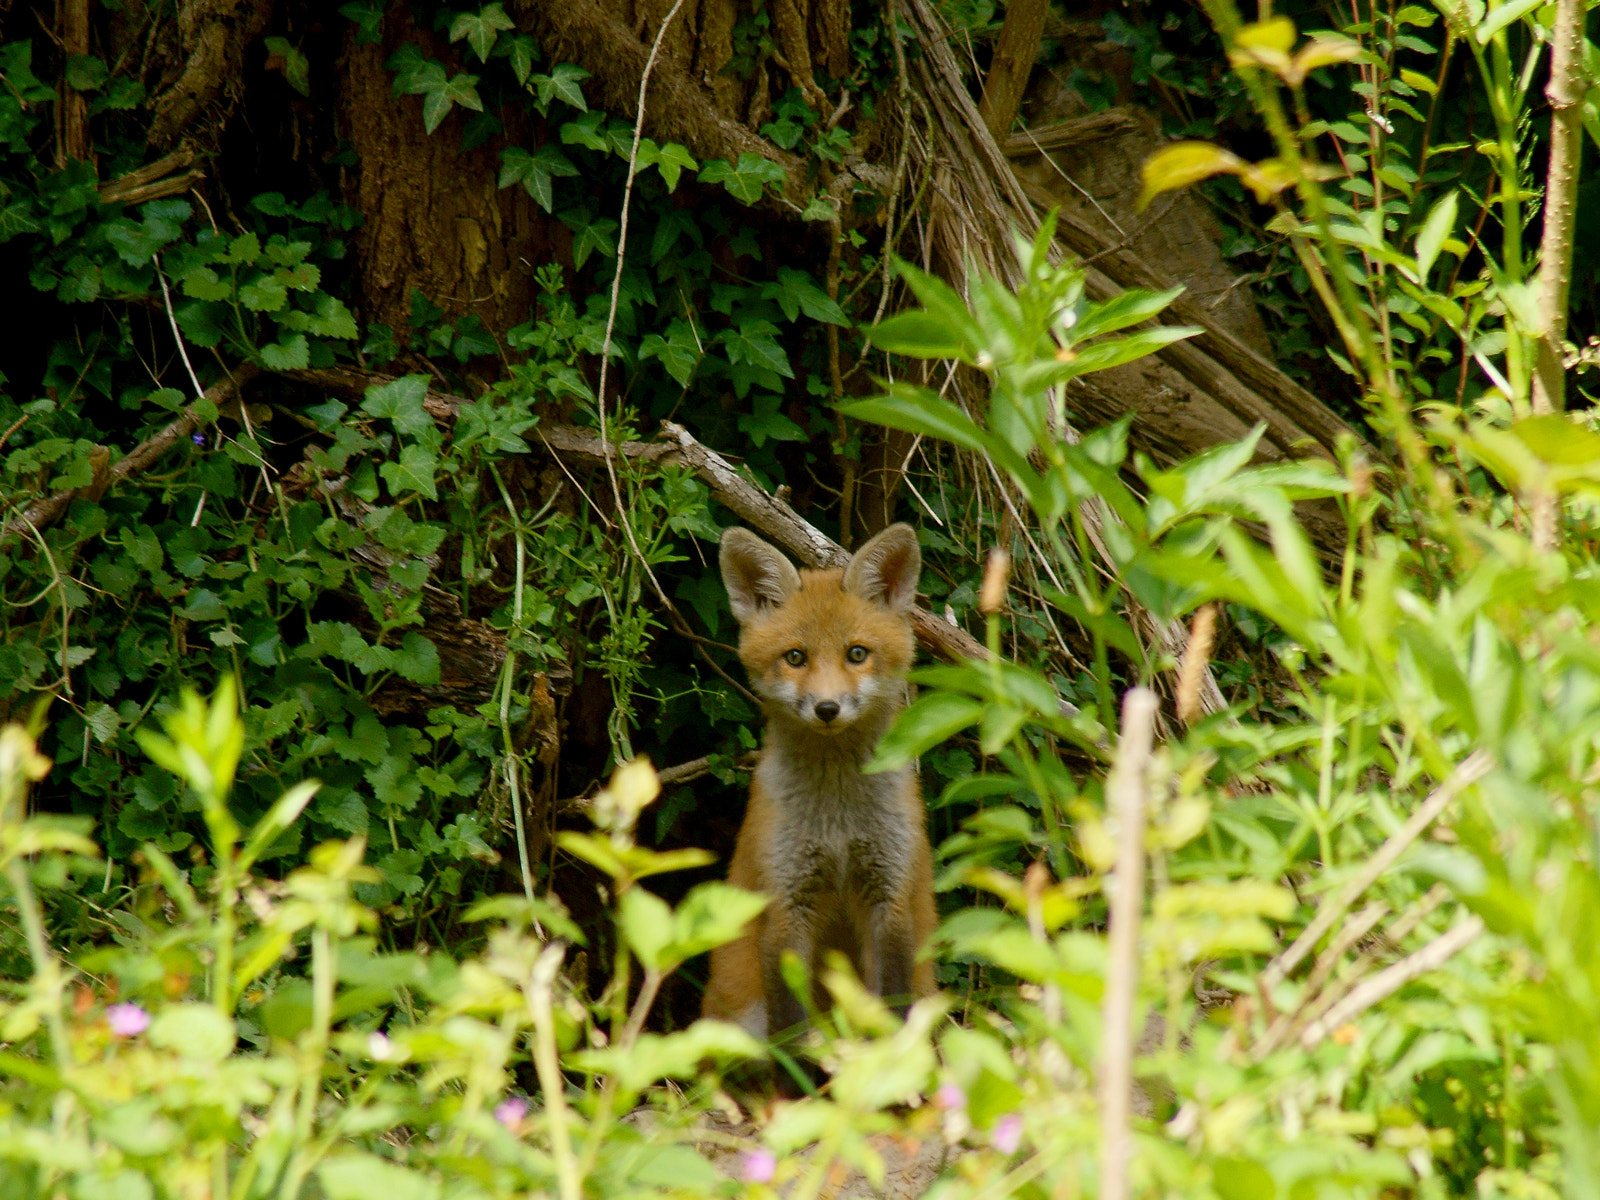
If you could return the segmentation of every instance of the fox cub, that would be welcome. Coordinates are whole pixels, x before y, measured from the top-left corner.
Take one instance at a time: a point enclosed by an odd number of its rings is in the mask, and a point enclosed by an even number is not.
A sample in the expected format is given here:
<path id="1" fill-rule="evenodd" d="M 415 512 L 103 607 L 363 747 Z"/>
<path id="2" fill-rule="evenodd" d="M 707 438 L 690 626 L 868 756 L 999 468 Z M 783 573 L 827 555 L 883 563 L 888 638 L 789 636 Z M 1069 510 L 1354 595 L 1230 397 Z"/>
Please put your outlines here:
<path id="1" fill-rule="evenodd" d="M 861 770 L 902 705 L 915 645 L 908 618 L 920 576 L 920 551 L 912 527 L 896 523 L 863 545 L 843 570 L 797 570 L 780 552 L 744 529 L 728 529 L 721 539 L 720 568 L 740 630 L 739 654 L 768 717 L 765 740 L 728 878 L 736 886 L 766 894 L 771 902 L 738 939 L 713 951 L 703 1014 L 737 1022 L 760 1038 L 800 1023 L 805 1011 L 781 978 L 781 954 L 792 949 L 816 976 L 829 949 L 846 954 L 865 985 L 880 996 L 903 999 L 933 991 L 932 966 L 915 958 L 935 923 L 930 850 L 917 778 L 912 767 L 869 776 Z"/>

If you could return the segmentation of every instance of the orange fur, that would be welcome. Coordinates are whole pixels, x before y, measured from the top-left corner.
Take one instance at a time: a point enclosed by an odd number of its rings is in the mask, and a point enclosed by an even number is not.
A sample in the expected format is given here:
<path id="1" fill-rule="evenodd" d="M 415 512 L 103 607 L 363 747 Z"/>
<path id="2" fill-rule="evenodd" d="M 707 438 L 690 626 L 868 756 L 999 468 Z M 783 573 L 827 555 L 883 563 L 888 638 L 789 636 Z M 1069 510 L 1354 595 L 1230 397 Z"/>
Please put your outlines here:
<path id="1" fill-rule="evenodd" d="M 740 656 L 769 718 L 764 745 L 728 877 L 729 883 L 768 895 L 771 903 L 738 940 L 714 950 L 703 1014 L 740 1022 L 756 1033 L 775 1033 L 799 1020 L 803 1011 L 783 985 L 778 964 L 785 949 L 797 952 L 817 978 L 828 950 L 844 952 L 867 987 L 900 1000 L 933 991 L 932 965 L 914 958 L 936 923 L 932 892 L 932 860 L 915 769 L 864 776 L 861 769 L 902 704 L 915 646 L 906 615 L 914 596 L 921 561 L 912 529 L 897 524 L 865 544 L 844 570 L 797 572 L 777 551 L 741 529 L 725 534 L 721 562 L 735 615 L 741 622 Z"/>

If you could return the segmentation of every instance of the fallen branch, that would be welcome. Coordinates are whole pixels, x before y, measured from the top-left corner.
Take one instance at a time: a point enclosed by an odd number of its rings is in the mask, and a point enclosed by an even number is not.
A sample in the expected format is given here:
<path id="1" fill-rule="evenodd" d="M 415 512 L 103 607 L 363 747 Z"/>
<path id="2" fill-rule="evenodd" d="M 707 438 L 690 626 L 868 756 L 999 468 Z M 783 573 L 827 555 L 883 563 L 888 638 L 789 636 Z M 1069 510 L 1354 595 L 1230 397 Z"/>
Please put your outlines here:
<path id="1" fill-rule="evenodd" d="M 1313 920 L 1293 943 L 1263 969 L 1259 982 L 1262 992 L 1268 992 L 1289 974 L 1351 905 L 1397 860 L 1400 855 L 1442 812 L 1459 791 L 1482 778 L 1494 764 L 1493 756 L 1480 749 L 1461 762 L 1448 778 L 1410 816 L 1403 827 L 1389 838 L 1360 872 L 1333 897 L 1322 904 Z"/>
<path id="2" fill-rule="evenodd" d="M 1396 991 L 1406 983 L 1439 968 L 1483 932 L 1485 925 L 1480 917 L 1473 915 L 1413 954 L 1364 981 L 1324 1016 L 1307 1027 L 1300 1036 L 1303 1048 L 1311 1049 L 1332 1032 Z"/>
<path id="3" fill-rule="evenodd" d="M 823 568 L 841 567 L 849 562 L 850 553 L 797 514 L 789 505 L 750 483 L 723 457 L 697 441 L 686 429 L 671 422 L 663 422 L 663 433 L 670 443 L 631 442 L 607 447 L 593 432 L 573 427 L 540 427 L 535 433 L 553 450 L 592 463 L 604 463 L 607 453 L 650 463 L 677 463 L 687 467 L 709 487 L 715 497 L 744 521 L 788 551 L 804 565 Z M 966 632 L 919 606 L 909 614 L 915 635 L 928 651 L 947 661 L 988 658 L 987 649 Z"/>
<path id="4" fill-rule="evenodd" d="M 201 168 L 185 170 L 194 161 L 195 155 L 192 149 L 181 147 L 174 152 L 101 185 L 98 190 L 101 203 L 133 205 L 186 191 L 205 176 Z"/>
<path id="5" fill-rule="evenodd" d="M 96 447 L 94 453 L 105 452 L 106 468 L 96 471 L 96 480 L 86 488 L 65 489 L 35 501 L 18 517 L 9 522 L 0 533 L 0 540 L 22 535 L 30 529 L 40 530 L 53 524 L 66 512 L 72 500 L 82 493 L 102 493 L 111 484 L 141 473 L 150 467 L 173 446 L 206 423 L 199 414 L 197 402 L 185 408 L 177 418 L 137 446 L 122 459 L 113 464 L 109 463 L 109 452 L 103 447 Z M 206 390 L 203 399 L 218 409 L 237 396 L 239 387 L 257 373 L 255 366 L 244 364 L 234 368 L 230 376 L 218 381 Z"/>

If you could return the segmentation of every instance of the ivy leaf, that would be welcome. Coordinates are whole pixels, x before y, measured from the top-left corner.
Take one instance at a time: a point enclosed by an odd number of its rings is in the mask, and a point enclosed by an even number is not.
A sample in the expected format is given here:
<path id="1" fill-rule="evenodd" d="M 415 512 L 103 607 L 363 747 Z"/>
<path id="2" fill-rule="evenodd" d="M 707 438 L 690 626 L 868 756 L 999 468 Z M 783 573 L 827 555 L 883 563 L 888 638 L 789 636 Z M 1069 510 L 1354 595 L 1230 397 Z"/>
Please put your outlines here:
<path id="1" fill-rule="evenodd" d="M 375 418 L 386 418 L 392 420 L 398 432 L 412 436 L 434 428 L 432 417 L 426 411 L 423 404 L 428 389 L 428 376 L 412 373 L 385 384 L 369 387 L 360 406 L 361 411 Z"/>
<path id="2" fill-rule="evenodd" d="M 458 104 L 473 111 L 482 111 L 483 106 L 476 90 L 477 76 L 458 74 L 440 89 L 428 92 L 424 101 L 423 111 L 425 131 L 430 134 L 436 130 L 453 105 Z"/>
<path id="3" fill-rule="evenodd" d="M 768 440 L 802 442 L 808 440 L 807 434 L 797 423 L 777 410 L 783 398 L 775 394 L 761 394 L 755 398 L 751 414 L 740 416 L 737 422 L 738 428 L 749 436 L 754 445 L 759 448 Z"/>
<path id="4" fill-rule="evenodd" d="M 764 286 L 761 293 L 763 298 L 776 300 L 788 320 L 794 322 L 802 311 L 811 319 L 846 327 L 851 323 L 838 304 L 826 294 L 809 273 L 803 270 L 785 267 L 779 269 L 777 281 Z"/>
<path id="5" fill-rule="evenodd" d="M 416 492 L 431 500 L 438 499 L 434 476 L 438 463 L 438 455 L 419 445 L 411 444 L 403 447 L 398 462 L 386 462 L 380 465 L 379 472 L 393 493 Z"/>
<path id="6" fill-rule="evenodd" d="M 425 95 L 439 90 L 446 86 L 447 79 L 445 68 L 437 61 L 425 58 L 418 46 L 407 42 L 385 62 L 386 69 L 395 74 L 393 89 L 395 95 L 412 94 Z"/>
<path id="7" fill-rule="evenodd" d="M 476 14 L 459 12 L 450 26 L 449 40 L 454 43 L 465 37 L 482 62 L 487 61 L 497 39 L 500 31 L 515 29 L 515 22 L 505 13 L 501 3 L 497 1 L 487 5 Z"/>
<path id="8" fill-rule="evenodd" d="M 737 166 L 731 166 L 724 160 L 718 159 L 707 162 L 700 170 L 698 178 L 705 183 L 721 183 L 731 196 L 747 205 L 756 203 L 761 197 L 765 185 L 770 184 L 780 189 L 786 179 L 783 169 L 775 163 L 758 155 L 746 153 L 739 156 Z"/>
<path id="9" fill-rule="evenodd" d="M 596 111 L 587 113 L 582 117 L 563 124 L 560 129 L 560 136 L 563 144 L 579 144 L 589 149 L 604 152 L 608 149 L 608 144 L 601 132 L 601 126 L 605 119 L 605 113 Z"/>
<path id="10" fill-rule="evenodd" d="M 125 218 L 107 222 L 105 236 L 120 258 L 130 266 L 142 266 L 182 233 L 182 222 L 188 219 L 192 211 L 186 201 L 151 201 L 142 207 L 140 224 Z"/>
<path id="11" fill-rule="evenodd" d="M 284 37 L 269 37 L 264 40 L 268 55 L 265 65 L 266 69 L 281 71 L 289 85 L 303 96 L 310 96 L 309 71 L 309 61 L 304 53 Z"/>
<path id="12" fill-rule="evenodd" d="M 581 112 L 588 112 L 587 104 L 580 86 L 581 82 L 590 76 L 590 72 L 575 64 L 561 63 L 552 68 L 550 74 L 532 75 L 529 82 L 536 93 L 541 112 L 547 109 L 552 99 L 558 98 Z"/>
<path id="13" fill-rule="evenodd" d="M 502 164 L 497 186 L 503 188 L 520 182 L 526 191 L 548 213 L 552 211 L 553 198 L 552 179 L 558 176 L 577 176 L 579 170 L 555 146 L 547 145 L 532 154 L 519 147 L 509 147 L 501 152 Z"/>
<path id="14" fill-rule="evenodd" d="M 538 45 L 532 36 L 525 34 L 515 34 L 509 37 L 500 39 L 495 52 L 497 57 L 503 55 L 509 59 L 511 67 L 519 85 L 527 85 L 532 66 L 539 56 Z"/>
<path id="15" fill-rule="evenodd" d="M 607 257 L 615 256 L 616 249 L 615 235 L 618 229 L 618 222 L 611 218 L 588 219 L 587 208 L 571 213 L 561 213 L 561 218 L 573 232 L 573 255 L 575 268 L 580 270 L 592 252 L 598 251 Z"/>
<path id="16" fill-rule="evenodd" d="M 666 335 L 648 334 L 641 341 L 637 356 L 641 362 L 651 357 L 659 360 L 670 376 L 682 387 L 687 387 L 704 353 L 688 322 L 678 319 L 669 325 Z"/>
<path id="17" fill-rule="evenodd" d="M 357 25 L 355 40 L 357 45 L 374 44 L 380 41 L 380 32 L 385 6 L 375 0 L 359 0 L 339 6 L 338 13 Z"/>
<path id="18" fill-rule="evenodd" d="M 649 138 L 641 140 L 637 164 L 640 169 L 652 165 L 656 167 L 667 186 L 669 193 L 674 191 L 684 170 L 698 170 L 698 163 L 681 144 L 672 143 L 659 147 Z"/>
<path id="19" fill-rule="evenodd" d="M 309 346 L 304 334 L 297 333 L 290 338 L 262 346 L 260 351 L 263 364 L 271 370 L 281 370 L 304 369 L 309 365 Z"/>
<path id="20" fill-rule="evenodd" d="M 731 362 L 744 364 L 770 371 L 787 378 L 794 378 L 785 350 L 775 339 L 777 327 L 768 321 L 756 319 L 747 321 L 723 332 L 718 338 L 726 349 Z"/>

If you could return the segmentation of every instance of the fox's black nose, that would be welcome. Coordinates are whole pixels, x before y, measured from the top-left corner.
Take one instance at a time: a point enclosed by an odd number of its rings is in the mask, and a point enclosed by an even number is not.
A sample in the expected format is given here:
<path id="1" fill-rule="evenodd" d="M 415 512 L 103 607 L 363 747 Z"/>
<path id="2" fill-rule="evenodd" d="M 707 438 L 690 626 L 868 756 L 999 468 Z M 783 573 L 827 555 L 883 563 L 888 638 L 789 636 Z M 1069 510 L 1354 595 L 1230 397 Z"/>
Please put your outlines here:
<path id="1" fill-rule="evenodd" d="M 820 701 L 815 704 L 814 709 L 816 715 L 823 723 L 830 723 L 839 715 L 840 707 L 836 701 Z"/>

